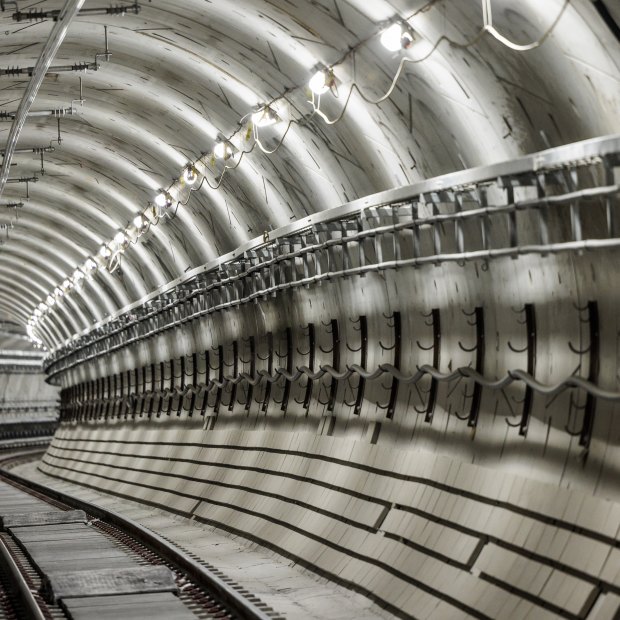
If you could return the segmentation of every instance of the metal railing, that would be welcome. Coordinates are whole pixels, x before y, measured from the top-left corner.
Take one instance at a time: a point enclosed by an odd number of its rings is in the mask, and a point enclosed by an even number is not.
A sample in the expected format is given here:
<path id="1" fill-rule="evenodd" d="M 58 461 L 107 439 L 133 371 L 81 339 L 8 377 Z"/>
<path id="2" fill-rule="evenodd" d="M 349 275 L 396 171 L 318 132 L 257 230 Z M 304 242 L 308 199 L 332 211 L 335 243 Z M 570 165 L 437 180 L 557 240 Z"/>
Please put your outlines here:
<path id="1" fill-rule="evenodd" d="M 127 307 L 53 351 L 43 364 L 51 379 L 66 370 L 118 350 L 186 322 L 270 296 L 287 289 L 315 285 L 328 280 L 396 268 L 451 262 L 481 261 L 483 269 L 494 258 L 533 254 L 547 255 L 562 252 L 580 252 L 620 246 L 619 201 L 620 188 L 616 180 L 620 163 L 620 136 L 616 135 L 564 146 L 508 162 L 455 173 L 368 197 L 309 217 L 269 233 L 246 244 Z"/>

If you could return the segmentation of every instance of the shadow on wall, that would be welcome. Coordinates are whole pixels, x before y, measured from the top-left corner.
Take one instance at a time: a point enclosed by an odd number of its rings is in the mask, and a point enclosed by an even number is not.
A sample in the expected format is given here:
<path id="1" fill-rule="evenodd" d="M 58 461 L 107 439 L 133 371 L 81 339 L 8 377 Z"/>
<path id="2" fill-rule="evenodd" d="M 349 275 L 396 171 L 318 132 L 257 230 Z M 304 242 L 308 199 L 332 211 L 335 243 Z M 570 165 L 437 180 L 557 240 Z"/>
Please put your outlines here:
<path id="1" fill-rule="evenodd" d="M 565 485 L 577 483 L 599 494 L 617 496 L 616 463 L 603 457 L 607 448 L 618 444 L 614 402 L 601 398 L 616 387 L 610 369 L 616 368 L 616 314 L 613 293 L 583 290 L 585 299 L 598 294 L 600 299 L 581 305 L 564 295 L 575 285 L 575 272 L 601 269 L 600 264 L 617 259 L 611 254 L 546 259 L 547 285 L 514 276 L 515 270 L 525 274 L 538 259 L 502 259 L 481 270 L 475 265 L 455 265 L 368 275 L 362 279 L 328 284 L 307 292 L 285 293 L 273 302 L 260 302 L 256 312 L 264 321 L 264 333 L 252 334 L 247 310 L 230 312 L 193 326 L 193 333 L 212 337 L 219 345 L 84 382 L 62 391 L 62 418 L 66 421 L 119 421 L 182 417 L 192 428 L 203 423 L 210 430 L 231 428 L 299 430 L 435 452 Z M 359 316 L 342 315 L 342 309 L 357 294 Z M 215 339 L 223 332 L 246 334 L 235 340 Z M 412 290 L 412 296 L 390 296 L 389 290 Z M 512 278 L 514 287 L 493 287 Z M 559 386 L 556 393 L 544 394 L 548 386 Z M 158 341 L 151 343 L 153 352 L 158 351 Z M 507 377 L 515 379 L 508 385 L 501 382 Z M 456 291 L 466 281 L 469 289 Z"/>

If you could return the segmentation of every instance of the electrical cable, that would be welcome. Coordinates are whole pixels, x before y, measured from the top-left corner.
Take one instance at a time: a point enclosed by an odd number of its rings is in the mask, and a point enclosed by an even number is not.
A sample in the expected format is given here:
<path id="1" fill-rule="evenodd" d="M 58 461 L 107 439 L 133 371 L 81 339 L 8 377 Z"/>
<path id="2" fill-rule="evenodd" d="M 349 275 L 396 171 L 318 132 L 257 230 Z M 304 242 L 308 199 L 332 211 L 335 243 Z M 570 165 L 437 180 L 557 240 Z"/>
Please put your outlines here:
<path id="1" fill-rule="evenodd" d="M 167 207 L 163 214 L 156 214 L 153 221 L 149 220 L 143 231 L 139 229 L 131 244 L 136 245 L 138 240 L 164 218 L 172 219 L 176 216 L 179 206 L 187 206 L 193 191 L 200 191 L 204 184 L 214 191 L 221 187 L 229 170 L 235 170 L 241 163 L 245 155 L 252 153 L 256 146 L 266 155 L 273 155 L 279 150 L 293 125 L 305 126 L 315 115 L 319 117 L 328 125 L 334 125 L 342 120 L 346 113 L 354 91 L 368 104 L 379 105 L 391 97 L 407 64 L 419 64 L 429 59 L 438 49 L 443 42 L 447 42 L 453 47 L 459 49 L 467 49 L 476 45 L 488 34 L 510 49 L 520 52 L 530 51 L 539 47 L 546 41 L 556 28 L 572 0 L 565 0 L 555 19 L 539 39 L 527 44 L 516 44 L 501 33 L 493 26 L 492 0 L 481 0 L 483 26 L 473 38 L 464 42 L 457 41 L 445 35 L 441 35 L 426 54 L 418 58 L 402 57 L 389 87 L 385 93 L 376 99 L 366 95 L 356 80 L 355 55 L 358 50 L 377 36 L 378 32 L 374 32 L 351 47 L 335 62 L 329 66 L 330 73 L 336 67 L 341 65 L 350 57 L 353 63 L 353 79 L 341 110 L 337 116 L 331 119 L 320 109 L 321 96 L 311 92 L 312 97 L 309 101 L 312 112 L 297 119 L 293 118 L 289 120 L 281 137 L 273 148 L 268 148 L 262 143 L 257 126 L 253 124 L 251 128 L 253 143 L 249 149 L 240 150 L 234 165 L 228 167 L 224 161 L 224 167 L 214 183 L 210 182 L 206 174 L 202 174 L 201 182 L 195 187 L 190 186 L 186 199 L 177 200 L 174 209 Z M 429 10 L 441 0 L 431 0 L 424 5 L 404 18 L 403 22 L 408 24 L 411 19 Z M 109 257 L 107 268 L 111 274 L 120 266 L 120 255 L 125 251 L 123 247 Z M 288 101 L 287 97 L 292 92 L 303 87 L 299 86 L 286 89 L 282 94 L 272 98 L 264 107 L 270 107 L 280 101 Z M 252 113 L 248 113 L 240 119 L 238 128 L 223 142 L 228 143 L 243 129 L 244 122 Z M 190 165 L 201 163 L 206 169 L 210 167 L 202 160 L 208 156 L 213 157 L 213 153 L 206 153 Z M 335 98 L 339 98 L 336 85 L 330 85 L 330 90 Z M 175 179 L 165 191 L 169 193 L 181 179 Z M 39 319 L 32 316 L 35 325 Z"/>

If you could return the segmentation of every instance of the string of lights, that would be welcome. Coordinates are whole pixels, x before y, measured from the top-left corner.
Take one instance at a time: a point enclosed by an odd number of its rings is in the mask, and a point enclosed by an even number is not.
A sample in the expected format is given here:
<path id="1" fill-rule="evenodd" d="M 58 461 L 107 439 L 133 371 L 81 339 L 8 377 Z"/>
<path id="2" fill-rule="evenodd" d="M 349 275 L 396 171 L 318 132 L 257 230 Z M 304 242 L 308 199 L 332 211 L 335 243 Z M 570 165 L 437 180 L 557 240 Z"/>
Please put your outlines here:
<path id="1" fill-rule="evenodd" d="M 27 331 L 30 340 L 40 348 L 44 344 L 36 332 L 39 321 L 73 289 L 82 287 L 85 281 L 92 280 L 100 269 L 112 273 L 119 267 L 123 252 L 163 219 L 174 217 L 179 207 L 187 205 L 193 192 L 200 190 L 205 183 L 213 190 L 220 189 L 227 173 L 237 168 L 245 157 L 257 147 L 265 154 L 271 155 L 280 149 L 293 125 L 306 125 L 316 116 L 330 126 L 343 120 L 354 91 L 368 104 L 379 105 L 391 97 L 406 66 L 427 61 L 444 42 L 457 49 L 467 49 L 476 45 L 488 34 L 513 51 L 524 52 L 535 49 L 545 42 L 557 26 L 571 1 L 565 0 L 557 16 L 539 39 L 524 45 L 512 42 L 493 27 L 492 0 L 481 0 L 483 25 L 473 38 L 465 42 L 455 40 L 446 35 L 440 36 L 422 56 L 403 55 L 387 91 L 377 98 L 368 96 L 357 82 L 355 71 L 355 55 L 360 49 L 378 36 L 382 46 L 391 52 L 414 52 L 419 34 L 411 27 L 410 20 L 434 7 L 441 0 L 431 0 L 407 17 L 396 17 L 387 24 L 383 23 L 378 30 L 348 49 L 338 60 L 328 66 L 318 66 L 307 84 L 293 88 L 263 104 L 240 119 L 237 129 L 229 136 L 218 139 L 209 152 L 186 164 L 178 177 L 166 188 L 161 188 L 159 192 L 143 211 L 135 216 L 128 226 L 118 232 L 111 241 L 102 245 L 97 254 L 89 258 L 47 296 L 34 310 L 28 322 Z M 292 92 L 301 89 L 309 91 L 310 112 L 288 120 L 275 146 L 267 148 L 261 139 L 260 133 L 265 128 L 284 122 L 280 110 Z M 353 79 L 338 115 L 331 120 L 321 108 L 321 98 L 328 94 L 339 99 L 336 70 L 349 59 L 353 59 Z"/>

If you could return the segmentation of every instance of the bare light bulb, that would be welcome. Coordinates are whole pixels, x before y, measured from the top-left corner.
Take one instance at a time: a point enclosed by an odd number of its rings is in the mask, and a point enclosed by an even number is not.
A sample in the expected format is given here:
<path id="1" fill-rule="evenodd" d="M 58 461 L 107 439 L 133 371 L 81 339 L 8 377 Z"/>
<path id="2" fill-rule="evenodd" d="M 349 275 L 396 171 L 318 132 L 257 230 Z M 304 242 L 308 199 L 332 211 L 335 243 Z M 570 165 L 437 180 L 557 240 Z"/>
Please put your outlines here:
<path id="1" fill-rule="evenodd" d="M 329 90 L 333 83 L 333 76 L 330 70 L 324 69 L 320 69 L 313 75 L 308 84 L 310 89 L 314 94 L 319 95 L 323 94 Z"/>
<path id="2" fill-rule="evenodd" d="M 185 168 L 183 176 L 185 181 L 187 185 L 193 185 L 197 182 L 198 178 L 197 171 L 193 165 L 190 164 Z"/>
<path id="3" fill-rule="evenodd" d="M 228 150 L 229 150 L 225 141 L 219 141 L 215 144 L 213 152 L 216 158 L 221 159 L 226 159 L 229 157 Z"/>
<path id="4" fill-rule="evenodd" d="M 126 237 L 124 232 L 123 231 L 119 231 L 115 236 L 113 242 L 120 248 L 126 241 Z"/>
<path id="5" fill-rule="evenodd" d="M 99 251 L 99 255 L 103 258 L 107 258 L 111 255 L 111 251 L 109 247 L 105 244 L 103 245 L 102 245 Z"/>
<path id="6" fill-rule="evenodd" d="M 170 194 L 167 192 L 162 190 L 156 197 L 155 200 L 155 204 L 159 207 L 166 207 L 170 202 Z"/>
<path id="7" fill-rule="evenodd" d="M 140 230 L 144 227 L 145 223 L 145 219 L 143 215 L 139 214 L 134 218 L 133 223 L 134 227 L 139 230 Z"/>
<path id="8" fill-rule="evenodd" d="M 410 47 L 413 40 L 411 33 L 408 30 L 404 29 L 402 23 L 394 23 L 382 32 L 380 39 L 381 44 L 389 51 L 394 52 L 398 51 L 402 49 L 406 49 Z"/>

